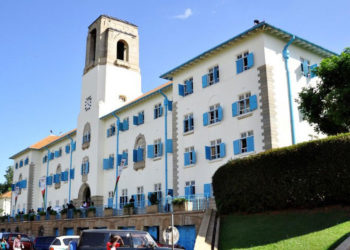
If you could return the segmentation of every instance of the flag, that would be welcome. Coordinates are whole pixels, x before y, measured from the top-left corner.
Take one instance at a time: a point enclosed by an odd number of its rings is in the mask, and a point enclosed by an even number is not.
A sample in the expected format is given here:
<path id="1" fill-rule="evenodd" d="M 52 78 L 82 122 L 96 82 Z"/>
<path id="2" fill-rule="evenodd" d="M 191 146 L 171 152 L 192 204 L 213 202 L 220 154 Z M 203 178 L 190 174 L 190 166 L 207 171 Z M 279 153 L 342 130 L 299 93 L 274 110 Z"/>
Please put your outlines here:
<path id="1" fill-rule="evenodd" d="M 115 185 L 113 197 L 114 196 L 116 195 L 116 192 L 119 180 L 122 172 L 125 167 L 126 160 L 124 159 L 122 159 L 120 164 L 118 174 Z"/>
<path id="2" fill-rule="evenodd" d="M 42 196 L 45 203 L 45 199 L 46 185 L 46 177 L 44 176 L 45 177 L 41 177 L 39 180 L 39 187 L 41 191 Z"/>
<path id="3" fill-rule="evenodd" d="M 16 206 L 19 193 L 19 188 L 17 185 L 15 188 L 15 206 Z"/>

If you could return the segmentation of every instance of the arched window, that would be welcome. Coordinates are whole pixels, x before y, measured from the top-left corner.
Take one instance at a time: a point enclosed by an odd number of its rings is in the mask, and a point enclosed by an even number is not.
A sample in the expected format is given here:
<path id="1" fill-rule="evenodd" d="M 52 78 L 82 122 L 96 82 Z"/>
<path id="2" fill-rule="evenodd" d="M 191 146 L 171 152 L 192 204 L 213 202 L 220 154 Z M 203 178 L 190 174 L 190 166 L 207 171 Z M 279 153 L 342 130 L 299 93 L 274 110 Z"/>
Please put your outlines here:
<path id="1" fill-rule="evenodd" d="M 88 156 L 85 156 L 82 160 L 81 170 L 82 180 L 84 182 L 86 182 L 90 167 L 89 158 Z"/>
<path id="2" fill-rule="evenodd" d="M 90 144 L 91 136 L 91 128 L 89 123 L 86 123 L 84 127 L 83 133 L 82 148 L 83 150 L 88 148 Z"/>
<path id="3" fill-rule="evenodd" d="M 55 189 L 59 189 L 61 185 L 61 177 L 62 169 L 60 164 L 59 164 L 56 169 L 56 173 L 54 178 L 55 180 Z"/>
<path id="4" fill-rule="evenodd" d="M 139 134 L 136 139 L 135 141 L 133 153 L 134 170 L 137 170 L 145 168 L 145 164 L 146 148 L 145 136 L 143 134 Z"/>
<path id="5" fill-rule="evenodd" d="M 18 190 L 18 195 L 21 194 L 21 184 L 22 178 L 23 180 L 22 174 L 20 174 L 18 180 L 19 189 Z"/>
<path id="6" fill-rule="evenodd" d="M 128 61 L 128 45 L 125 41 L 121 40 L 120 39 L 117 43 L 117 59 L 119 60 Z"/>
<path id="7" fill-rule="evenodd" d="M 95 62 L 96 54 L 96 29 L 95 29 L 90 32 L 90 35 L 89 40 L 90 38 L 89 47 L 89 63 L 93 63 Z"/>

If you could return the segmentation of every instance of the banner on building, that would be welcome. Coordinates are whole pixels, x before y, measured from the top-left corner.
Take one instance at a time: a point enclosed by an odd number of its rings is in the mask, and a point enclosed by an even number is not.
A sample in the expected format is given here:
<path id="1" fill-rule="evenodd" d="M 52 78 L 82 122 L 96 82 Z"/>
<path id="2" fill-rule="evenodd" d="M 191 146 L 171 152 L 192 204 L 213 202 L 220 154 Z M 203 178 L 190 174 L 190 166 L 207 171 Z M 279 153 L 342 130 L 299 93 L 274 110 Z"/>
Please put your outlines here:
<path id="1" fill-rule="evenodd" d="M 116 194 L 116 192 L 118 184 L 122 171 L 126 168 L 125 163 L 126 163 L 126 159 L 122 159 L 120 163 L 120 165 L 118 169 L 118 174 L 115 185 L 114 192 L 114 197 Z"/>
<path id="2" fill-rule="evenodd" d="M 45 199 L 46 185 L 46 177 L 41 177 L 39 180 L 39 187 L 44 201 L 45 203 Z"/>
<path id="3" fill-rule="evenodd" d="M 20 189 L 17 185 L 15 188 L 15 206 L 16 206 L 19 193 L 20 191 Z"/>

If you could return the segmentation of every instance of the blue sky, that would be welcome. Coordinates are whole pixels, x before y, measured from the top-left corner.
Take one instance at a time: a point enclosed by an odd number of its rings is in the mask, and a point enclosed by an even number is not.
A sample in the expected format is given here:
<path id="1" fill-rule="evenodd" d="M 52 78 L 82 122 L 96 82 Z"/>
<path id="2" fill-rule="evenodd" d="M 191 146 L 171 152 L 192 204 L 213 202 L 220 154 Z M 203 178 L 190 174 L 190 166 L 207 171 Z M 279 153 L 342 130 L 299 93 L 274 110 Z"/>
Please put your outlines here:
<path id="1" fill-rule="evenodd" d="M 100 14 L 107 14 L 133 23 L 139 26 L 140 46 L 140 63 L 142 78 L 142 88 L 144 93 L 163 83 L 158 76 L 208 49 L 251 27 L 254 19 L 264 20 L 269 23 L 324 47 L 338 53 L 350 44 L 349 20 L 350 12 L 350 0 L 336 1 L 278 1 L 194 0 L 190 1 L 180 0 L 130 0 L 126 1 L 112 0 L 50 0 L 32 1 L 0 0 L 0 21 L 1 25 L 0 50 L 0 182 L 4 181 L 3 177 L 5 170 L 12 162 L 9 157 L 46 136 L 53 130 L 56 134 L 75 128 L 79 109 L 82 70 L 84 65 L 87 28 Z"/>

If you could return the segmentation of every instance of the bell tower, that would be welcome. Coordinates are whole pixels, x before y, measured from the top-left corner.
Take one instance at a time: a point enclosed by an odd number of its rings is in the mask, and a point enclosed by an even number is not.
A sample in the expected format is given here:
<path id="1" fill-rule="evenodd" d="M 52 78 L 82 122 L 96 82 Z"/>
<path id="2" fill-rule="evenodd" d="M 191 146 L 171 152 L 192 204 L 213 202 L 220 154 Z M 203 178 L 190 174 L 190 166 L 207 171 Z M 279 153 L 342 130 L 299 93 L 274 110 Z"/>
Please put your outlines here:
<path id="1" fill-rule="evenodd" d="M 103 116 L 142 94 L 141 89 L 141 80 L 139 64 L 139 44 L 138 27 L 128 22 L 104 15 L 100 15 L 88 28 L 85 63 L 82 88 L 84 93 L 85 85 L 91 85 L 84 83 L 94 75 L 97 77 L 95 82 L 97 85 L 91 87 L 95 87 L 97 91 L 97 99 L 99 106 L 99 116 Z"/>

